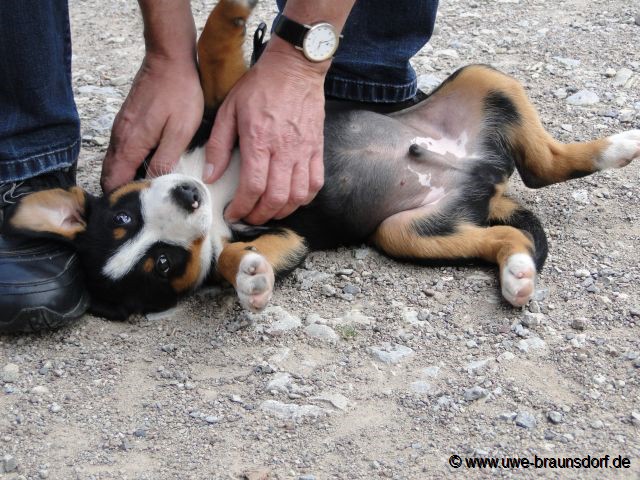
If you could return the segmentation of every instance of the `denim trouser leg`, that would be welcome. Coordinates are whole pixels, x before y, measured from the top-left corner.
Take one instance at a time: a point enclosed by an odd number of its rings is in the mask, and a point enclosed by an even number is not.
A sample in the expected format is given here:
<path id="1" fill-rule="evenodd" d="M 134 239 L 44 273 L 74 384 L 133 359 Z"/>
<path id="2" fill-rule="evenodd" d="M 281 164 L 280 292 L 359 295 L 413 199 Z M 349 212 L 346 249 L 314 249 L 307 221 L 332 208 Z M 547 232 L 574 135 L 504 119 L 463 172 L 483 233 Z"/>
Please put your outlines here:
<path id="1" fill-rule="evenodd" d="M 438 4 L 438 0 L 357 0 L 345 24 L 340 45 L 327 76 L 325 84 L 325 93 L 329 96 L 357 101 L 394 103 L 409 99 L 416 94 L 417 86 L 416 74 L 408 61 L 429 41 L 433 31 Z M 278 8 L 282 11 L 287 0 L 277 0 Z"/>
<path id="2" fill-rule="evenodd" d="M 71 81 L 71 44 L 68 7 L 67 0 L 0 0 L 0 183 L 23 180 L 41 174 L 75 165 L 80 150 L 80 132 L 79 119 L 73 96 Z"/>

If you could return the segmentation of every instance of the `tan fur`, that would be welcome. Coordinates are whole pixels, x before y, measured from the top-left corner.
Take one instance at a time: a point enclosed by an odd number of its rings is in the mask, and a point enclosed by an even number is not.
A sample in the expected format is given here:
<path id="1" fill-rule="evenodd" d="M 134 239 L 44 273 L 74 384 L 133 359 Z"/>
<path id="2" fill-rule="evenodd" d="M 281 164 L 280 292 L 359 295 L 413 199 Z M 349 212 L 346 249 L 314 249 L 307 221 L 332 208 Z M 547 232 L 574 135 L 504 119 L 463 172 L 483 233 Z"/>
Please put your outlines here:
<path id="1" fill-rule="evenodd" d="M 126 229 L 122 228 L 123 227 L 118 227 L 113 230 L 113 235 L 114 239 L 119 240 L 120 240 L 125 237 L 127 232 Z"/>
<path id="2" fill-rule="evenodd" d="M 228 0 L 220 0 L 209 16 L 198 42 L 199 71 L 206 107 L 213 108 L 219 105 L 234 85 L 246 71 L 247 67 L 244 61 L 242 47 L 244 39 L 246 21 L 252 11 L 241 4 Z M 242 21 L 242 25 L 236 25 L 235 21 Z"/>
<path id="3" fill-rule="evenodd" d="M 153 271 L 155 263 L 152 257 L 147 257 L 143 265 L 143 271 L 146 273 L 150 273 Z"/>
<path id="4" fill-rule="evenodd" d="M 201 251 L 204 239 L 200 238 L 193 242 L 189 249 L 190 255 L 185 271 L 181 276 L 176 278 L 171 281 L 171 285 L 174 290 L 179 293 L 186 291 L 193 287 L 196 283 L 201 273 Z"/>
<path id="5" fill-rule="evenodd" d="M 218 260 L 217 270 L 227 281 L 235 286 L 239 267 L 243 257 L 252 252 L 256 252 L 264 256 L 276 272 L 286 270 L 295 266 L 291 263 L 307 250 L 303 238 L 288 229 L 284 234 L 266 234 L 250 242 L 241 242 L 227 243 L 223 249 Z"/>
<path id="6" fill-rule="evenodd" d="M 446 95 L 451 91 L 457 98 L 468 95 L 470 111 L 482 112 L 482 103 L 487 95 L 492 92 L 502 92 L 514 103 L 521 116 L 521 123 L 509 131 L 508 140 L 518 153 L 526 169 L 536 178 L 536 183 L 528 186 L 538 187 L 560 182 L 573 178 L 578 171 L 585 174 L 598 170 L 596 163 L 602 152 L 608 145 L 608 141 L 604 139 L 581 143 L 562 144 L 551 137 L 541 123 L 536 110 L 530 102 L 522 85 L 515 79 L 487 67 L 476 65 L 465 68 L 452 82 L 443 86 L 441 94 Z"/>
<path id="7" fill-rule="evenodd" d="M 498 264 L 502 267 L 507 258 L 516 253 L 525 253 L 530 255 L 533 250 L 533 245 L 530 239 L 521 231 L 513 227 L 507 226 L 479 227 L 468 224 L 459 225 L 456 232 L 450 235 L 425 237 L 417 234 L 412 227 L 413 220 L 400 222 L 386 220 L 378 228 L 372 238 L 374 244 L 390 255 L 400 258 L 449 259 L 472 259 L 477 258 Z"/>
<path id="8" fill-rule="evenodd" d="M 140 191 L 149 188 L 151 184 L 150 181 L 145 180 L 143 181 L 139 181 L 126 184 L 117 189 L 109 195 L 109 201 L 112 206 L 116 204 L 121 198 L 130 193 Z"/>
<path id="9" fill-rule="evenodd" d="M 32 193 L 21 200 L 16 212 L 11 218 L 10 223 L 12 228 L 18 230 L 40 232 L 47 232 L 61 236 L 70 240 L 75 239 L 76 235 L 86 229 L 86 224 L 84 219 L 85 201 L 85 193 L 80 187 L 72 187 L 68 190 L 59 188 Z"/>

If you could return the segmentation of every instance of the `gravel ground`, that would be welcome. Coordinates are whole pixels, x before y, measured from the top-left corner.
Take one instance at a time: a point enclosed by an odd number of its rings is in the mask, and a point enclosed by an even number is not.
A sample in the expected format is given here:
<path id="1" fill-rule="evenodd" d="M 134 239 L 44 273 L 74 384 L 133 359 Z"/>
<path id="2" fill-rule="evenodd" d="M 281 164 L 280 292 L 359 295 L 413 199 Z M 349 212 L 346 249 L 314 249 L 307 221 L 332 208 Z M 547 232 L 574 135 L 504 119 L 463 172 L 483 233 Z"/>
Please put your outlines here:
<path id="1" fill-rule="evenodd" d="M 493 268 L 425 268 L 397 263 L 365 247 L 313 253 L 305 263 L 279 286 L 268 311 L 260 316 L 242 313 L 231 290 L 206 289 L 164 315 L 131 318 L 127 323 L 110 322 L 88 315 L 69 327 L 50 333 L 0 339 L 0 477 L 10 479 L 166 479 L 200 478 L 250 479 L 420 479 L 473 476 L 464 466 L 457 471 L 449 466 L 448 457 L 544 456 L 549 457 L 622 456 L 631 459 L 630 470 L 493 469 L 484 472 L 500 477 L 589 478 L 640 478 L 640 227 L 639 164 L 534 192 L 514 179 L 512 192 L 542 217 L 552 247 L 535 302 L 521 311 L 501 303 Z M 443 0 L 433 41 L 413 60 L 426 90 L 462 65 L 479 62 L 491 64 L 523 81 L 547 128 L 562 141 L 583 140 L 640 127 L 640 5 L 637 1 Z M 73 78 L 83 125 L 83 144 L 78 181 L 95 192 L 111 123 L 125 96 L 142 55 L 141 24 L 136 3 L 125 0 L 71 0 L 71 15 L 75 45 Z M 275 3 L 262 0 L 252 24 L 273 18 Z M 191 2 L 200 28 L 213 1 Z"/>

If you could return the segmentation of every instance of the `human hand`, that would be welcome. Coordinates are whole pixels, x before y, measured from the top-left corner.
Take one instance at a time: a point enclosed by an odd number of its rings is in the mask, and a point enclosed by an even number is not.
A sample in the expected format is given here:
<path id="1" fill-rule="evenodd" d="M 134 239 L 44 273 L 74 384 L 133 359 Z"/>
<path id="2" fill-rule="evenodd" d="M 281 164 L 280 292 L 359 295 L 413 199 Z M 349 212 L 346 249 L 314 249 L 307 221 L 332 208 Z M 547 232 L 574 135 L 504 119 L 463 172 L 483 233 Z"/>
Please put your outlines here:
<path id="1" fill-rule="evenodd" d="M 227 220 L 233 222 L 242 219 L 253 224 L 262 224 L 273 218 L 283 218 L 300 206 L 309 203 L 321 188 L 324 180 L 323 150 L 324 102 L 324 78 L 329 64 L 313 64 L 303 58 L 302 54 L 276 37 L 272 37 L 268 47 L 254 67 L 248 71 L 231 91 L 219 110 L 206 150 L 205 182 L 210 183 L 221 177 L 228 165 L 236 138 L 239 137 L 241 164 L 239 187 L 225 212 Z"/>
<path id="2" fill-rule="evenodd" d="M 103 164 L 101 179 L 103 191 L 108 192 L 133 179 L 136 171 L 153 148 L 157 149 L 151 160 L 148 171 L 150 177 L 170 172 L 172 168 L 188 145 L 201 122 L 204 108 L 204 101 L 194 58 L 172 59 L 159 55 L 147 53 L 135 78 L 129 94 L 115 119 L 107 152 Z"/>

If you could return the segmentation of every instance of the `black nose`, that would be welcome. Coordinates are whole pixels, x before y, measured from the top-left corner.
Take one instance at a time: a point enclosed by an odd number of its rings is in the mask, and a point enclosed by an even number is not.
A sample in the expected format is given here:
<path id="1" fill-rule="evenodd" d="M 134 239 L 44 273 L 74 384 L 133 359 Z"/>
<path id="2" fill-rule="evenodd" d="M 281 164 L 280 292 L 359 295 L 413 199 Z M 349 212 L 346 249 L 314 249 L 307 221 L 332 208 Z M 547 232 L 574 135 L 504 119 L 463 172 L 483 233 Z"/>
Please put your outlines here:
<path id="1" fill-rule="evenodd" d="M 201 204 L 201 195 L 196 185 L 192 183 L 183 183 L 173 188 L 172 195 L 177 204 L 189 212 L 195 211 Z"/>

